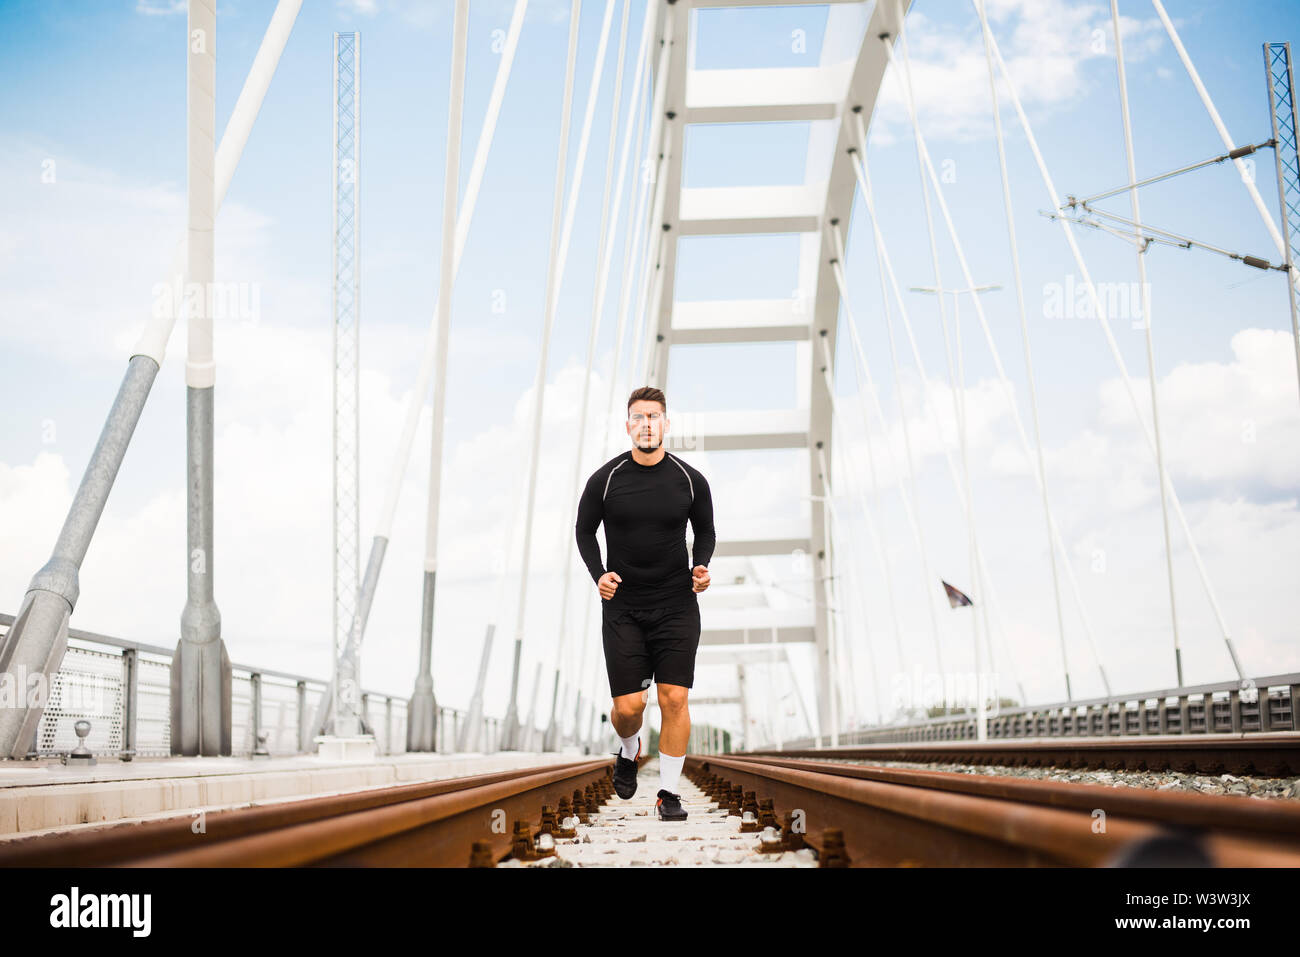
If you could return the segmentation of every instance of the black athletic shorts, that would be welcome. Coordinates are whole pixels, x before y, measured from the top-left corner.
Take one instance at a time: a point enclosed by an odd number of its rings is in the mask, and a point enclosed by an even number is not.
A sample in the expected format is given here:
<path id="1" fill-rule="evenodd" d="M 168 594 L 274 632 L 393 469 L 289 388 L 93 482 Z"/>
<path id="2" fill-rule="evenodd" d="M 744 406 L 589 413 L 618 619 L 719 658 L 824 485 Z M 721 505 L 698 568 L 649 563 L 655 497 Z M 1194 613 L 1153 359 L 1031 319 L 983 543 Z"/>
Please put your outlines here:
<path id="1" fill-rule="evenodd" d="M 604 652 L 612 697 L 647 690 L 653 677 L 656 683 L 678 685 L 690 688 L 693 683 L 695 659 L 701 631 L 699 604 L 692 593 L 692 601 L 677 607 L 644 609 L 628 608 L 610 608 L 607 600 L 602 600 L 602 625 Z"/>

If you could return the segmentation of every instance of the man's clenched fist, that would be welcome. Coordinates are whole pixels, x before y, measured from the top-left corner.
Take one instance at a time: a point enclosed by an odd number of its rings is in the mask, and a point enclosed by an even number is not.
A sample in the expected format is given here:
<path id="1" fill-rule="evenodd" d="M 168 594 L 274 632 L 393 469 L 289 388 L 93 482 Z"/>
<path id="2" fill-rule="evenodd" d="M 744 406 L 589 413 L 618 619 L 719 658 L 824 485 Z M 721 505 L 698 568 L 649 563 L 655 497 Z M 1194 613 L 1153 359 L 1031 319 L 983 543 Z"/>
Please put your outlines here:
<path id="1" fill-rule="evenodd" d="M 622 578 L 616 572 L 610 571 L 602 575 L 598 582 L 598 589 L 602 599 L 607 600 L 612 598 Z"/>
<path id="2" fill-rule="evenodd" d="M 692 586 L 695 593 L 703 592 L 710 585 L 710 577 L 707 567 L 703 565 L 696 565 L 693 570 L 693 581 Z"/>

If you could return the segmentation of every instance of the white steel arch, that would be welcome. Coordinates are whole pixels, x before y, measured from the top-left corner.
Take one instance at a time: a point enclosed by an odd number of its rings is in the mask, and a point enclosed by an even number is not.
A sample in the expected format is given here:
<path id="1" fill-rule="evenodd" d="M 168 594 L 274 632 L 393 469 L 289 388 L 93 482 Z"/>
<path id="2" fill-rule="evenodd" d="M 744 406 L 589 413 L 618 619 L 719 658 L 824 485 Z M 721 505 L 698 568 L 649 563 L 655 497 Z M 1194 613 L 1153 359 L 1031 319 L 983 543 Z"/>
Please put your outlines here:
<path id="1" fill-rule="evenodd" d="M 663 0 L 653 50 L 662 51 L 667 36 L 665 95 L 648 156 L 657 159 L 655 209 L 662 212 L 645 227 L 659 255 L 649 263 L 643 383 L 666 385 L 672 345 L 795 342 L 797 346 L 798 408 L 765 415 L 757 428 L 753 417 L 703 412 L 694 418 L 694 449 L 707 450 L 799 449 L 806 452 L 812 511 L 806 528 L 757 530 L 749 537 L 719 536 L 714 557 L 774 555 L 802 550 L 812 557 L 812 573 L 819 582 L 831 575 L 823 498 L 833 483 L 820 464 L 832 462 L 832 402 L 823 370 L 822 336 L 834 356 L 840 299 L 831 262 L 836 258 L 825 225 L 838 221 L 846 232 L 855 200 L 856 179 L 849 152 L 855 141 L 851 119 L 858 110 L 871 117 L 888 61 L 878 37 L 896 35 L 911 0 L 890 4 L 836 0 L 805 4 L 790 0 Z M 828 120 L 835 120 L 831 137 L 814 125 L 808 149 L 830 154 L 827 179 L 794 186 L 682 188 L 682 163 L 686 124 Z M 810 68 L 691 69 L 692 13 L 696 8 L 782 6 L 829 6 L 821 64 Z M 674 280 L 680 236 L 800 233 L 799 292 L 789 300 L 747 300 L 702 303 L 674 302 Z M 818 732 L 835 738 L 832 701 L 835 652 L 827 603 L 815 602 L 807 614 L 774 616 L 765 608 L 763 623 L 736 610 L 705 622 L 701 645 L 735 644 L 752 630 L 772 631 L 779 642 L 801 641 L 814 643 Z M 828 63 L 826 51 L 842 49 L 846 37 L 855 38 L 851 57 Z"/>

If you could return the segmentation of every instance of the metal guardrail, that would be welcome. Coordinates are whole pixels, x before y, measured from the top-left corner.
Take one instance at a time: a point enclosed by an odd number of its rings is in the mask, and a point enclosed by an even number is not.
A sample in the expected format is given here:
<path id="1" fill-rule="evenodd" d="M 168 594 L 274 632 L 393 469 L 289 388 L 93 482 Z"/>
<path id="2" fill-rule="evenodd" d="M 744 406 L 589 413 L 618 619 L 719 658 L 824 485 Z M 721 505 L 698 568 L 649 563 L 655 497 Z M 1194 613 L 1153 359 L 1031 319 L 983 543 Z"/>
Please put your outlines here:
<path id="1" fill-rule="evenodd" d="M 92 726 L 84 744 L 96 755 L 122 758 L 170 756 L 170 669 L 173 649 L 70 628 L 67 653 L 49 688 L 45 707 L 29 759 L 67 754 L 80 743 L 73 725 L 79 720 L 89 720 Z M 293 673 L 232 663 L 232 754 L 236 756 L 284 756 L 314 752 L 315 746 L 307 725 L 328 682 Z M 380 755 L 406 752 L 407 698 L 363 689 L 361 696 L 362 719 L 373 730 Z M 465 713 L 458 709 L 439 707 L 436 751 L 454 752 Z M 484 751 L 496 751 L 500 737 L 500 719 L 483 717 Z M 15 616 L 0 613 L 0 638 L 7 634 Z M 14 695 L 26 691 L 10 688 Z"/>
<path id="2" fill-rule="evenodd" d="M 1039 737 L 1228 733 L 1242 734 L 1300 730 L 1300 672 L 1253 679 L 1253 695 L 1243 693 L 1241 682 L 1233 681 L 1068 702 L 1001 709 L 987 717 L 988 740 Z M 933 741 L 972 740 L 977 738 L 976 716 L 972 711 L 954 715 L 943 715 L 912 723 L 840 732 L 837 737 L 840 745 Z M 800 749 L 819 747 L 829 741 L 829 734 L 781 742 L 783 748 Z"/>

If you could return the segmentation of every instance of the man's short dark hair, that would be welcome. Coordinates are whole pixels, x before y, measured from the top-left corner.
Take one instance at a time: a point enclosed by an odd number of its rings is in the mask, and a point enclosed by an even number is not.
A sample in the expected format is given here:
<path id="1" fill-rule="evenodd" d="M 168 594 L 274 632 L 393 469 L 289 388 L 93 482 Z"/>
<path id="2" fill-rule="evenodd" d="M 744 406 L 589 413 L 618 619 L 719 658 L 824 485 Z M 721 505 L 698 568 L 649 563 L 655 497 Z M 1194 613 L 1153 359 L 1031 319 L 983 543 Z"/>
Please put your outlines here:
<path id="1" fill-rule="evenodd" d="M 666 399 L 664 394 L 660 389 L 650 386 L 646 386 L 637 389 L 632 392 L 628 400 L 628 412 L 634 402 L 641 400 L 653 401 L 660 403 L 666 414 Z"/>

